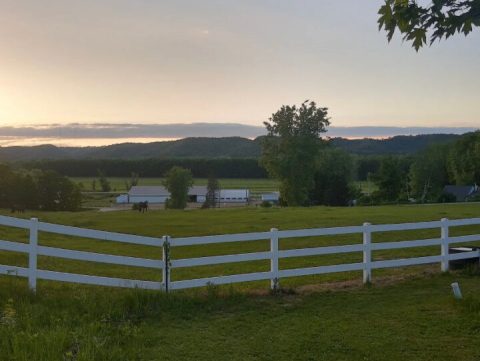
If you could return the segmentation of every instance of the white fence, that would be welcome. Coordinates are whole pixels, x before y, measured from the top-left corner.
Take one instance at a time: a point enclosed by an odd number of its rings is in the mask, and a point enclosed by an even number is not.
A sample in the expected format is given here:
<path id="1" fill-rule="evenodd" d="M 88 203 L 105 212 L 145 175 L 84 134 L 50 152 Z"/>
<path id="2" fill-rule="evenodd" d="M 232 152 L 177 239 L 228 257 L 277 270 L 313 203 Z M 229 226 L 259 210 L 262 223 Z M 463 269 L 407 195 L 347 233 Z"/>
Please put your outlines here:
<path id="1" fill-rule="evenodd" d="M 157 238 L 92 230 L 40 222 L 36 219 L 29 220 L 0 216 L 0 226 L 16 227 L 29 230 L 29 244 L 0 240 L 0 250 L 27 253 L 29 258 L 28 268 L 0 264 L 0 274 L 27 277 L 30 288 L 35 292 L 38 279 L 117 287 L 152 289 L 165 291 L 205 286 L 211 284 L 215 285 L 264 280 L 270 280 L 272 290 L 278 288 L 280 278 L 363 270 L 363 282 L 370 282 L 373 269 L 440 263 L 442 272 L 449 270 L 449 261 L 480 257 L 478 250 L 453 254 L 449 254 L 449 245 L 454 244 L 480 241 L 480 234 L 476 234 L 453 237 L 449 235 L 449 228 L 459 226 L 480 225 L 480 218 L 412 223 L 377 225 L 365 223 L 361 226 L 289 230 L 281 231 L 276 229 L 266 232 L 180 238 L 172 238 L 168 236 Z M 148 268 L 162 270 L 162 282 L 135 280 L 67 273 L 37 269 L 37 259 L 38 255 L 68 259 Z M 46 232 L 78 237 L 159 247 L 163 250 L 163 259 L 147 259 L 72 250 L 42 246 L 38 245 L 38 232 Z M 270 239 L 270 250 L 261 252 L 171 260 L 169 248 L 232 242 L 246 242 Z M 175 281 L 171 281 L 171 272 L 177 268 L 244 262 L 257 260 L 270 260 L 270 271 Z M 343 235 L 348 234 L 363 234 L 363 243 L 348 245 L 283 250 L 279 249 L 279 240 L 290 238 Z M 292 269 L 279 269 L 279 259 L 347 253 L 363 252 L 363 262 Z M 372 243 L 372 233 L 379 232 L 418 230 L 422 229 L 439 229 L 440 238 L 403 241 Z M 388 260 L 372 261 L 372 251 L 410 248 L 427 246 L 440 246 L 440 255 Z"/>

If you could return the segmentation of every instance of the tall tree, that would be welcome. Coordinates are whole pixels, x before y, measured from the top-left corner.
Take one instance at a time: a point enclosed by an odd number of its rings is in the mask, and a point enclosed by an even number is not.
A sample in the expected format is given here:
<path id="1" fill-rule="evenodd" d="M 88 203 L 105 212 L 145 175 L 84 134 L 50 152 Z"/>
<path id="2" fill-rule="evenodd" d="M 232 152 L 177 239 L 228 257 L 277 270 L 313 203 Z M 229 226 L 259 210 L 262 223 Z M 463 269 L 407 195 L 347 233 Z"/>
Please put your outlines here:
<path id="1" fill-rule="evenodd" d="M 44 210 L 53 211 L 73 211 L 79 209 L 81 205 L 81 193 L 77 185 L 66 177 L 63 176 L 53 171 L 43 171 L 38 175 L 37 180 L 38 197 L 39 207 Z"/>
<path id="2" fill-rule="evenodd" d="M 110 192 L 111 188 L 110 182 L 108 180 L 105 173 L 101 170 L 98 170 L 99 181 L 102 192 Z"/>
<path id="3" fill-rule="evenodd" d="M 426 202 L 432 200 L 437 200 L 439 196 L 440 196 L 444 186 L 449 183 L 447 168 L 447 157 L 449 145 L 441 144 L 433 145 L 416 155 L 410 169 L 409 175 L 411 188 L 413 197 L 422 202 Z"/>
<path id="4" fill-rule="evenodd" d="M 218 180 L 215 176 L 211 175 L 209 176 L 207 183 L 207 192 L 205 201 L 203 205 L 204 208 L 211 208 L 216 207 L 217 202 L 217 198 L 219 197 L 220 186 Z"/>
<path id="5" fill-rule="evenodd" d="M 480 131 L 466 134 L 452 145 L 448 158 L 448 169 L 454 182 L 459 185 L 476 184 L 480 185 Z"/>
<path id="6" fill-rule="evenodd" d="M 379 17 L 378 21 L 379 29 L 384 29 L 387 33 L 387 37 L 390 42 L 397 28 L 403 36 L 403 39 L 411 43 L 413 47 L 417 50 L 427 43 L 427 36 L 430 31 L 430 44 L 437 40 L 450 37 L 457 33 L 462 33 L 467 36 L 475 27 L 480 26 L 480 0 L 433 0 L 427 5 L 420 5 L 418 1 L 414 0 L 385 0 L 385 4 L 379 9 Z"/>
<path id="7" fill-rule="evenodd" d="M 166 207 L 174 209 L 183 209 L 186 207 L 188 199 L 188 192 L 190 188 L 193 184 L 193 179 L 191 171 L 177 166 L 173 166 L 166 174 L 163 183 L 164 185 L 170 193 L 170 197 L 167 202 Z"/>
<path id="8" fill-rule="evenodd" d="M 311 193 L 310 198 L 313 203 L 331 206 L 346 206 L 352 198 L 354 189 L 352 185 L 353 174 L 354 168 L 353 159 L 348 153 L 339 149 L 332 148 L 321 151 L 316 164 L 316 170 L 314 178 L 314 187 Z"/>
<path id="9" fill-rule="evenodd" d="M 292 206 L 307 205 L 309 193 L 314 186 L 315 160 L 321 148 L 322 142 L 320 137 L 321 133 L 326 132 L 326 127 L 330 124 L 328 116 L 327 108 L 317 106 L 315 102 L 306 101 L 299 106 L 283 106 L 264 124 L 268 133 L 263 141 L 261 163 L 267 170 L 271 176 L 280 180 L 280 190 L 282 201 L 287 205 Z"/>
<path id="10" fill-rule="evenodd" d="M 396 201 L 404 194 L 408 194 L 408 174 L 409 162 L 406 161 L 398 157 L 388 156 L 383 159 L 380 165 L 378 172 L 372 175 L 372 179 L 378 188 L 372 195 L 375 198 L 379 201 L 384 201 L 389 202 Z"/>

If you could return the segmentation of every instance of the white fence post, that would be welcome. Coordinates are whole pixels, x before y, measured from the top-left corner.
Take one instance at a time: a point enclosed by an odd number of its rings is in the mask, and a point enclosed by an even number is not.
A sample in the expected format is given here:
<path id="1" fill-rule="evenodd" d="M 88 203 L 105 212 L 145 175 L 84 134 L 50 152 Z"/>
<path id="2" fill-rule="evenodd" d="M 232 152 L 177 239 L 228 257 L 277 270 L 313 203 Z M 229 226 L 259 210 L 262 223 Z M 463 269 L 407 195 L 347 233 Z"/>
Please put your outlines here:
<path id="1" fill-rule="evenodd" d="M 277 291 L 279 287 L 279 254 L 278 233 L 278 229 L 272 227 L 271 232 L 270 242 L 271 260 L 271 272 L 272 276 L 271 281 L 271 290 Z"/>
<path id="2" fill-rule="evenodd" d="M 371 246 L 370 248 L 371 242 L 371 232 L 370 228 L 371 224 L 367 222 L 363 224 L 364 229 L 363 234 L 363 261 L 364 265 L 363 274 L 363 283 L 365 284 L 371 282 Z"/>
<path id="3" fill-rule="evenodd" d="M 162 279 L 165 292 L 169 293 L 170 273 L 170 237 L 168 236 L 163 236 L 162 255 L 164 266 L 162 270 Z"/>
<path id="4" fill-rule="evenodd" d="M 31 218 L 30 228 L 29 245 L 29 262 L 28 281 L 29 289 L 35 293 L 36 292 L 37 276 L 37 258 L 38 236 L 38 218 Z"/>
<path id="5" fill-rule="evenodd" d="M 441 237 L 442 241 L 441 246 L 441 254 L 442 258 L 441 265 L 441 271 L 446 273 L 449 269 L 449 228 L 448 219 L 446 218 L 442 218 L 441 221 Z"/>

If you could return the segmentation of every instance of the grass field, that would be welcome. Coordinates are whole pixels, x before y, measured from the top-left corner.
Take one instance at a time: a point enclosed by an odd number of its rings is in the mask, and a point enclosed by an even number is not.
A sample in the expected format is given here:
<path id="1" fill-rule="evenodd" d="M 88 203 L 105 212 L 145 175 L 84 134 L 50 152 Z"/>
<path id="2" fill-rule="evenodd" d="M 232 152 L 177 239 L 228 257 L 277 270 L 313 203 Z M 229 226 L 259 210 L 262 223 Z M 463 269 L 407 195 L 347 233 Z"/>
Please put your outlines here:
<path id="1" fill-rule="evenodd" d="M 37 297 L 27 294 L 25 280 L 0 276 L 0 360 L 225 360 L 405 360 L 473 360 L 479 358 L 480 298 L 474 295 L 480 291 L 478 276 L 463 274 L 431 275 L 440 265 L 373 271 L 373 287 L 361 287 L 361 272 L 304 277 L 281 280 L 282 285 L 290 294 L 268 295 L 268 282 L 261 282 L 178 292 L 167 296 L 159 293 L 68 285 L 40 281 Z M 189 236 L 269 230 L 273 227 L 285 229 L 355 225 L 368 221 L 374 223 L 394 223 L 455 218 L 479 217 L 479 204 L 337 208 L 320 207 L 280 209 L 255 208 L 150 212 L 146 214 L 131 212 L 28 213 L 24 217 L 34 216 L 49 222 L 106 230 L 155 236 Z M 40 233 L 40 244 L 74 249 L 160 259 L 161 249 L 66 237 Z M 105 265 L 40 257 L 38 267 L 45 269 L 139 279 L 159 280 L 161 275 L 155 270 L 140 271 L 134 267 Z M 268 260 L 172 270 L 173 280 L 268 270 Z M 268 250 L 268 242 L 267 241 L 173 248 L 172 258 L 193 257 Z M 280 263 L 281 269 L 361 261 L 361 253 L 288 259 Z M 327 245 L 361 243 L 360 236 L 311 237 L 310 238 L 280 241 L 281 249 Z M 374 242 L 438 237 L 440 230 L 424 230 L 374 235 Z M 374 260 L 392 258 L 439 254 L 438 246 L 425 248 L 374 252 Z M 453 303 L 448 285 L 454 280 L 459 280 L 465 293 L 472 295 L 466 302 Z M 26 242 L 28 235 L 26 231 L 0 227 L 0 239 Z M 27 259 L 21 254 L 0 252 L 0 264 L 26 265 Z M 452 231 L 452 235 L 480 232 L 480 227 L 461 227 Z M 345 285 L 355 285 L 347 290 L 338 290 Z M 415 274 L 420 278 L 402 282 Z"/>
<path id="2" fill-rule="evenodd" d="M 93 191 L 93 182 L 94 178 L 90 177 L 77 177 L 71 179 L 78 184 L 80 184 L 84 193 L 82 206 L 86 208 L 95 208 L 108 207 L 115 203 L 116 195 L 127 192 L 126 185 L 128 178 L 118 178 L 112 177 L 108 179 L 111 185 L 112 190 L 112 194 L 87 194 Z M 220 187 L 227 189 L 249 189 L 252 199 L 260 199 L 260 194 L 274 191 L 278 191 L 278 181 L 271 179 L 219 179 Z M 139 185 L 145 186 L 162 185 L 163 178 L 140 178 Z M 206 185 L 208 180 L 204 178 L 196 178 L 193 185 Z M 99 183 L 97 179 L 95 191 L 100 191 Z"/>
<path id="3" fill-rule="evenodd" d="M 278 181 L 271 179 L 236 179 L 222 178 L 224 179 L 219 179 L 220 187 L 232 189 L 241 188 L 239 189 L 247 188 L 254 194 L 258 194 L 264 192 L 268 192 L 278 190 Z M 131 180 L 128 178 L 123 178 L 109 177 L 108 179 L 111 185 L 112 191 L 119 192 L 126 192 L 126 182 Z M 73 177 L 72 180 L 79 184 L 82 184 L 84 191 L 93 191 L 93 182 L 94 178 L 90 177 Z M 147 186 L 158 185 L 156 186 L 162 185 L 163 178 L 140 178 L 138 185 Z M 194 178 L 194 185 L 207 185 L 207 178 Z M 98 192 L 100 189 L 99 183 L 97 178 L 96 189 Z"/>
<path id="4" fill-rule="evenodd" d="M 118 194 L 127 192 L 126 183 L 130 180 L 127 178 L 119 178 L 112 177 L 108 178 L 112 188 L 112 194 L 88 194 L 88 192 L 93 192 L 93 177 L 73 177 L 72 180 L 81 185 L 84 192 L 83 206 L 87 208 L 95 208 L 108 207 L 115 203 L 115 199 Z M 226 179 L 219 179 L 220 187 L 227 189 L 249 189 L 252 198 L 258 200 L 261 198 L 261 194 L 279 190 L 279 181 L 272 179 Z M 361 181 L 354 183 L 366 194 L 370 194 L 377 189 L 373 182 Z M 139 185 L 149 186 L 156 185 L 162 185 L 163 178 L 140 178 Z M 207 179 L 203 178 L 197 178 L 193 180 L 195 185 L 207 185 Z M 95 191 L 100 191 L 98 179 L 97 181 Z"/>

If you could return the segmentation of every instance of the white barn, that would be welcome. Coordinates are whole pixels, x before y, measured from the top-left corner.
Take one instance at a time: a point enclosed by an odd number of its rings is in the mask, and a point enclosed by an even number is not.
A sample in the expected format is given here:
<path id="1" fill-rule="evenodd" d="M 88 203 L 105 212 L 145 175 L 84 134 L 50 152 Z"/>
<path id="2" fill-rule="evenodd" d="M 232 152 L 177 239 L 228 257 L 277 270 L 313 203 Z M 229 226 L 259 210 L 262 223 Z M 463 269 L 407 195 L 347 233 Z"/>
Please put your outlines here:
<path id="1" fill-rule="evenodd" d="M 133 186 L 127 194 L 122 194 L 116 198 L 116 204 L 129 204 L 143 202 L 147 201 L 151 204 L 165 203 L 170 196 L 170 194 L 166 188 L 162 186 Z M 248 203 L 250 194 L 248 189 L 221 189 L 216 196 L 216 200 L 221 203 Z M 207 191 L 207 186 L 192 186 L 189 190 L 188 194 L 189 198 L 188 202 L 195 203 L 205 203 Z"/>
<path id="2" fill-rule="evenodd" d="M 162 186 L 133 186 L 127 194 L 120 195 L 116 200 L 116 204 L 127 204 L 143 202 L 147 202 L 151 204 L 161 203 L 165 203 L 170 196 L 170 194 L 166 188 Z M 188 195 L 189 197 L 189 202 L 198 203 L 203 203 L 206 198 L 207 188 L 204 186 L 194 186 L 189 189 Z"/>
<path id="3" fill-rule="evenodd" d="M 250 195 L 249 190 L 247 189 L 220 189 L 219 194 L 216 198 L 220 203 L 246 203 L 249 201 Z"/>

